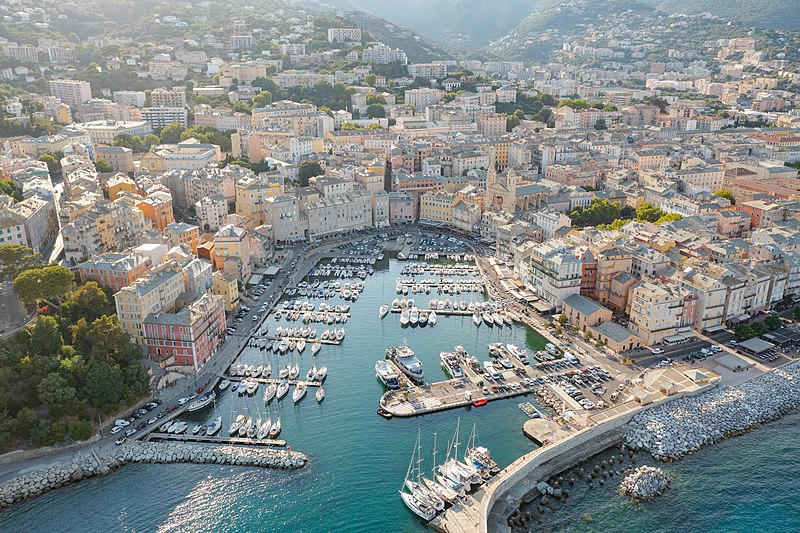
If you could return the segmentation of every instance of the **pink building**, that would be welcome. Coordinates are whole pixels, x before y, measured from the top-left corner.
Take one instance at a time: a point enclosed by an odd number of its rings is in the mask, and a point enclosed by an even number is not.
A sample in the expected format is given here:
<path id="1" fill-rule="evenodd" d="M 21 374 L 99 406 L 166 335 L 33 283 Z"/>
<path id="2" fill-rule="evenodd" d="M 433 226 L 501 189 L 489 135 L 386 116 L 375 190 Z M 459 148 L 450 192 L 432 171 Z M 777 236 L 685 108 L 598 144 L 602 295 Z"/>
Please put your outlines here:
<path id="1" fill-rule="evenodd" d="M 417 198 L 408 193 L 400 192 L 391 192 L 389 195 L 389 218 L 390 224 L 398 224 L 414 222 L 418 217 L 418 205 Z"/>
<path id="2" fill-rule="evenodd" d="M 145 345 L 151 358 L 160 362 L 173 358 L 174 364 L 199 368 L 214 355 L 222 343 L 225 335 L 225 315 L 223 297 L 215 295 L 204 294 L 175 313 L 152 313 L 147 316 L 144 322 Z"/>

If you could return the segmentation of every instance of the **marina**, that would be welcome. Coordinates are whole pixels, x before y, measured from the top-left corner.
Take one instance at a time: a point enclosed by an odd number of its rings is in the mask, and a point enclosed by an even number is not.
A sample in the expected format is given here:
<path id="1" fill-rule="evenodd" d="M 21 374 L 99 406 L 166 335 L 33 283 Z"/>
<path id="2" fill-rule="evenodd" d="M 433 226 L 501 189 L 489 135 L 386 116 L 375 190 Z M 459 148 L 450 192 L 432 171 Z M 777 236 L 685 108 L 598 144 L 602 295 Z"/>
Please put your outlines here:
<path id="1" fill-rule="evenodd" d="M 201 443 L 216 444 L 240 445 L 257 446 L 265 446 L 286 447 L 286 440 L 280 439 L 258 439 L 231 437 L 220 437 L 200 435 L 176 435 L 158 432 L 152 432 L 146 440 L 180 442 Z"/>

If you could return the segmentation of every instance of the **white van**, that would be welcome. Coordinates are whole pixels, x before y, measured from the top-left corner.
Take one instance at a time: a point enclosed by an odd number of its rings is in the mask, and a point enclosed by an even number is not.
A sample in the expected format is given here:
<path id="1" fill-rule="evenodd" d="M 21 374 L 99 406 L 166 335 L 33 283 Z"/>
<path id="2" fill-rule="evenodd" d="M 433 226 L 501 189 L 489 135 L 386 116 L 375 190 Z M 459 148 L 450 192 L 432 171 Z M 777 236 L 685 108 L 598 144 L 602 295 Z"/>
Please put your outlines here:
<path id="1" fill-rule="evenodd" d="M 564 353 L 564 360 L 572 364 L 577 364 L 579 363 L 578 359 L 570 352 L 566 351 Z"/>
<path id="2" fill-rule="evenodd" d="M 490 361 L 485 361 L 483 366 L 485 371 L 495 379 L 503 379 L 503 374 L 497 369 L 494 366 Z"/>

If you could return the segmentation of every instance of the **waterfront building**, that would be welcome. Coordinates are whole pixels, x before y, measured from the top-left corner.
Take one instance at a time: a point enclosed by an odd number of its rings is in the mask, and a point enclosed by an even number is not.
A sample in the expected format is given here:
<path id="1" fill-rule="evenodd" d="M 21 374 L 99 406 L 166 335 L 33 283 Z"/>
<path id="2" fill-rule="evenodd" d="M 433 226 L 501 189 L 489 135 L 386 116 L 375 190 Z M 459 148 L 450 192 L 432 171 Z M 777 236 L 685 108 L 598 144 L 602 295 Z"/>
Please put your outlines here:
<path id="1" fill-rule="evenodd" d="M 145 256 L 129 253 L 105 253 L 94 257 L 80 264 L 76 268 L 80 276 L 82 284 L 88 281 L 95 281 L 103 287 L 107 287 L 116 292 L 131 284 L 136 280 L 145 276 L 153 266 L 151 259 Z"/>
<path id="2" fill-rule="evenodd" d="M 145 335 L 144 322 L 151 313 L 168 312 L 174 309 L 178 297 L 184 290 L 183 274 L 180 270 L 176 271 L 167 269 L 151 273 L 144 277 L 121 289 L 114 295 L 116 307 L 117 316 L 124 331 L 128 333 L 136 344 L 144 345 Z"/>
<path id="3" fill-rule="evenodd" d="M 612 315 L 612 311 L 594 301 L 579 294 L 573 294 L 563 300 L 562 314 L 566 316 L 572 326 L 585 333 L 591 328 L 599 325 L 604 322 L 611 321 Z"/>

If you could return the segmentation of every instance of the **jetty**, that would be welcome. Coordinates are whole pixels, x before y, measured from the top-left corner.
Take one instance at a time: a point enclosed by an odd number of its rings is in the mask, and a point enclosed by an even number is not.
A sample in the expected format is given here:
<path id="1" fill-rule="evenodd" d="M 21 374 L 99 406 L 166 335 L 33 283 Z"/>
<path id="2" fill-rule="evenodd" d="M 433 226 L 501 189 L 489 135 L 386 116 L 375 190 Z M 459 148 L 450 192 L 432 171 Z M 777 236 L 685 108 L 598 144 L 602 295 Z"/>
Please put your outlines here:
<path id="1" fill-rule="evenodd" d="M 278 385 L 285 382 L 290 385 L 295 385 L 302 384 L 308 386 L 320 386 L 323 384 L 318 381 L 294 380 L 290 380 L 278 378 L 272 378 L 237 376 L 231 376 L 233 375 L 227 377 L 228 380 L 237 382 L 248 381 L 253 381 L 264 384 L 274 384 Z"/>
<path id="2" fill-rule="evenodd" d="M 160 432 L 152 432 L 147 436 L 147 440 L 152 440 L 195 443 L 207 443 L 225 445 L 235 444 L 236 445 L 286 447 L 286 440 L 282 439 L 253 439 L 245 437 L 232 437 L 184 434 L 172 434 Z"/>

